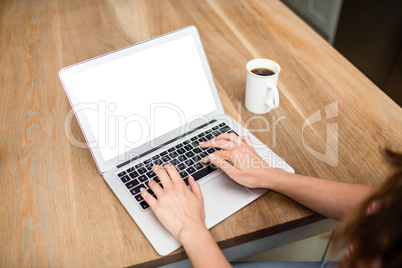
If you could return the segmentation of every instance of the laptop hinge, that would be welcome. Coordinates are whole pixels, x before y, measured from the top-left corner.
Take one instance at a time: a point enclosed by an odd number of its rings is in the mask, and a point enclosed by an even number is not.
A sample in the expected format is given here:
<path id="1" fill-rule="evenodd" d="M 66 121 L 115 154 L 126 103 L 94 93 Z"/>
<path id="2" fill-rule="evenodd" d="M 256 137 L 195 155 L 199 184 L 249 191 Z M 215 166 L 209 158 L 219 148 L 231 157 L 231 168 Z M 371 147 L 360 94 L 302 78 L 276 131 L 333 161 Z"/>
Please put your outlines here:
<path id="1" fill-rule="evenodd" d="M 162 144 L 143 153 L 131 159 L 116 166 L 118 169 L 124 166 L 153 152 L 177 140 L 189 135 L 194 132 L 211 124 L 216 122 L 217 120 L 216 121 L 215 119 L 208 122 L 185 133 L 176 137 L 176 138 L 170 140 Z"/>

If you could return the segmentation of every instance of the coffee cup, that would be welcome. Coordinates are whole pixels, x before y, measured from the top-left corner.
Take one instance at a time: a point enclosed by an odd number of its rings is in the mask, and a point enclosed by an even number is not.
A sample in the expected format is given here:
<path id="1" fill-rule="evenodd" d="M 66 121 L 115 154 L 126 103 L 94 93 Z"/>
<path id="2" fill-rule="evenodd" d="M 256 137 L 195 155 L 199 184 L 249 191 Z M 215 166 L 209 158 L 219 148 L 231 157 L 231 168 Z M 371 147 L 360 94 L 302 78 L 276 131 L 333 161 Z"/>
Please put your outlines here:
<path id="1" fill-rule="evenodd" d="M 276 109 L 279 105 L 279 95 L 277 87 L 278 78 L 280 71 L 280 66 L 274 61 L 266 59 L 253 59 L 247 63 L 246 67 L 247 71 L 245 105 L 248 110 L 254 113 L 259 114 L 267 113 L 273 109 Z"/>

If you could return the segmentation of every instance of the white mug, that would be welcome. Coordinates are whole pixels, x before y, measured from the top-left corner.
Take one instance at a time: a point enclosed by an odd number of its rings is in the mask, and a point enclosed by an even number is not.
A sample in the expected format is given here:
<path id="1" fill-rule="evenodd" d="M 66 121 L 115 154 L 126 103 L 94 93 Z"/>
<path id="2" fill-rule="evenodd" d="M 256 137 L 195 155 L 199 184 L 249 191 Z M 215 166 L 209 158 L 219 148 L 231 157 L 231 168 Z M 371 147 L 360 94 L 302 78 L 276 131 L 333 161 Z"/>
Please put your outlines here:
<path id="1" fill-rule="evenodd" d="M 278 78 L 280 71 L 280 66 L 275 62 L 271 60 L 265 59 L 255 59 L 248 62 L 246 66 L 247 72 L 246 90 L 245 103 L 246 108 L 250 111 L 257 114 L 263 114 L 275 109 L 279 106 L 279 96 L 277 86 Z M 262 68 L 271 70 L 274 74 L 266 76 L 256 74 L 251 71 L 257 68 Z"/>

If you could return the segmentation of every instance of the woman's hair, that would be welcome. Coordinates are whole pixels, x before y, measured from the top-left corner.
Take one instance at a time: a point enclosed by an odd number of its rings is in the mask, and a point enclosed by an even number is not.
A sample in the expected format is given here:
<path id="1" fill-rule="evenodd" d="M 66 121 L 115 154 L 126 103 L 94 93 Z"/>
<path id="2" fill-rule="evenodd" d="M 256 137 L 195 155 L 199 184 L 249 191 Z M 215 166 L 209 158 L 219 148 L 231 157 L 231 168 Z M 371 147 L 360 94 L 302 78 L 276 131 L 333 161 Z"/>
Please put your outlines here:
<path id="1" fill-rule="evenodd" d="M 336 251 L 349 246 L 349 251 L 347 255 L 340 263 L 340 267 L 402 267 L 402 154 L 398 154 L 385 149 L 385 154 L 389 160 L 397 169 L 394 175 L 387 179 L 379 189 L 350 213 L 340 227 L 335 233 L 333 243 L 333 250 Z"/>

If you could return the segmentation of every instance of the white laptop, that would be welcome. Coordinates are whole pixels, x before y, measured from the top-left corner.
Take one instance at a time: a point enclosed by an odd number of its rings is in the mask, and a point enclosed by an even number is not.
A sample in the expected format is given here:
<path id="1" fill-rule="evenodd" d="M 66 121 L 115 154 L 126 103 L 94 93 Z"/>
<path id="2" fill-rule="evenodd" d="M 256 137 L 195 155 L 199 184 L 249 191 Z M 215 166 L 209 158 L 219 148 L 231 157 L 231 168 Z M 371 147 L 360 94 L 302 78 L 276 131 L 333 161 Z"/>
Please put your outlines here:
<path id="1" fill-rule="evenodd" d="M 160 223 L 139 193 L 141 187 L 147 188 L 148 179 L 159 181 L 151 169 L 154 164 L 172 163 L 176 166 L 186 183 L 190 174 L 199 182 L 204 197 L 206 218 L 205 224 L 209 228 L 215 225 L 262 195 L 267 190 L 259 189 L 249 189 L 234 182 L 222 170 L 200 163 L 201 158 L 213 152 L 213 148 L 200 148 L 197 143 L 211 139 L 222 133 L 233 132 L 241 136 L 249 135 L 259 155 L 271 166 L 294 172 L 292 168 L 237 122 L 225 113 L 196 27 L 192 26 L 137 44 L 64 68 L 60 72 L 60 77 L 74 112 L 99 171 L 123 205 L 155 249 L 161 255 L 167 255 L 181 246 Z M 71 142 L 81 146 L 72 137 Z"/>

